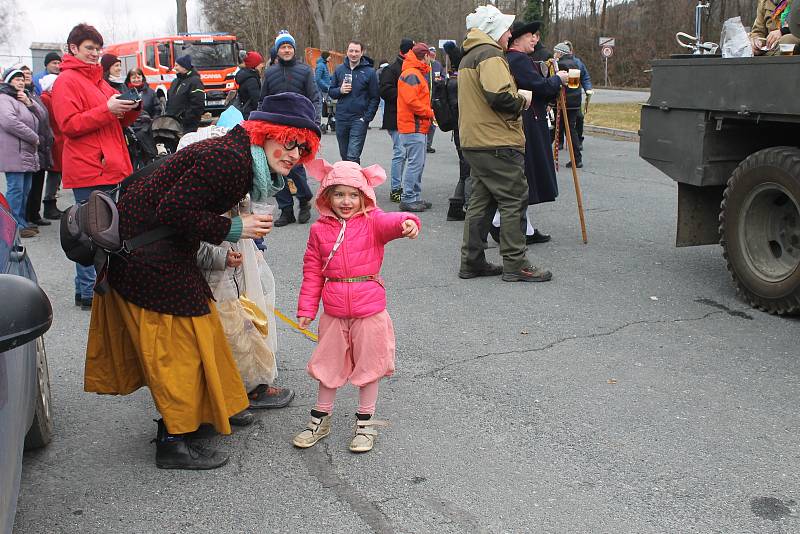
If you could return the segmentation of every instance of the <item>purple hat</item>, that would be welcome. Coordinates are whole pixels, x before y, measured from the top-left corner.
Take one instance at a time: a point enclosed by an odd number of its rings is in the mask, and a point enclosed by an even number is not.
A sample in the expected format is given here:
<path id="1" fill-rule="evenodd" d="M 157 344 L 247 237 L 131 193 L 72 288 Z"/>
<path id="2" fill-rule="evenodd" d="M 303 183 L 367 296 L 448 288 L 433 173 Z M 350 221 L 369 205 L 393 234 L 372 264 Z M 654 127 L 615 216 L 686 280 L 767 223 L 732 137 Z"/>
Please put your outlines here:
<path id="1" fill-rule="evenodd" d="M 309 129 L 321 138 L 321 131 L 315 120 L 316 114 L 314 106 L 308 98 L 297 93 L 286 92 L 264 97 L 257 111 L 250 112 L 248 120 L 258 120 L 301 128 Z"/>

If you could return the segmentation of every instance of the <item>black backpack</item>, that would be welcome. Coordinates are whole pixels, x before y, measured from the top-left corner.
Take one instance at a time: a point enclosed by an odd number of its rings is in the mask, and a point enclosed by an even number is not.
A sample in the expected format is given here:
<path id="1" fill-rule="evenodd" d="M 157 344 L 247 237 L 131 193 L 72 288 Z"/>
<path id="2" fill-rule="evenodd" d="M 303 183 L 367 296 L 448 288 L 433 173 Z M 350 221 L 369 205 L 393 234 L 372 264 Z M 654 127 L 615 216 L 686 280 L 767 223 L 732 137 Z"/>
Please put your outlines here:
<path id="1" fill-rule="evenodd" d="M 449 85 L 457 83 L 454 78 L 443 80 L 435 81 L 433 85 L 433 90 L 432 107 L 438 127 L 441 131 L 448 132 L 458 128 L 458 109 L 457 102 L 452 102 Z"/>
<path id="2" fill-rule="evenodd" d="M 102 295 L 107 287 L 104 272 L 110 255 L 123 256 L 140 247 L 158 241 L 176 233 L 176 230 L 167 226 L 161 226 L 122 242 L 119 232 L 119 215 L 117 210 L 115 197 L 122 196 L 127 188 L 137 181 L 151 174 L 173 156 L 158 159 L 136 171 L 125 179 L 115 188 L 109 191 L 94 190 L 87 201 L 69 207 L 63 214 L 60 221 L 60 244 L 68 259 L 85 266 L 94 266 L 98 274 L 95 290 Z"/>

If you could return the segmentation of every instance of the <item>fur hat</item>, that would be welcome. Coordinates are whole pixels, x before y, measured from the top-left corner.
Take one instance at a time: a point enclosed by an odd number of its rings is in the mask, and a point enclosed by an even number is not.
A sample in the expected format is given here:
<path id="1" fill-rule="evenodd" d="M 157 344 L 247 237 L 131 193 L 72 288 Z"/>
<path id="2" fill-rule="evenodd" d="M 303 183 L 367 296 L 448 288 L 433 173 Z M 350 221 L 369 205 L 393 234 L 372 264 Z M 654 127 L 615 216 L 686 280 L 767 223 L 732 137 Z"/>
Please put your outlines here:
<path id="1" fill-rule="evenodd" d="M 192 70 L 193 68 L 192 59 L 191 55 L 187 54 L 176 59 L 176 63 L 184 68 L 188 70 Z"/>
<path id="2" fill-rule="evenodd" d="M 467 15 L 466 20 L 466 30 L 477 29 L 484 32 L 491 38 L 496 41 L 509 29 L 515 18 L 515 15 L 505 15 L 492 5 L 480 6 L 473 12 Z"/>
<path id="3" fill-rule="evenodd" d="M 259 65 L 264 62 L 263 56 L 259 53 L 255 51 L 249 51 L 244 58 L 243 62 L 246 68 L 254 69 Z"/>
<path id="4" fill-rule="evenodd" d="M 340 161 L 332 165 L 323 159 L 317 159 L 305 165 L 307 173 L 320 182 L 316 200 L 316 205 L 321 215 L 336 217 L 323 192 L 328 188 L 340 185 L 353 187 L 362 192 L 366 199 L 365 211 L 370 211 L 377 207 L 377 202 L 374 188 L 385 182 L 387 177 L 384 169 L 378 165 L 372 165 L 363 169 L 358 163 L 347 161 Z"/>
<path id="5" fill-rule="evenodd" d="M 276 50 L 280 48 L 284 44 L 289 44 L 296 49 L 296 44 L 295 40 L 291 34 L 286 30 L 281 30 L 275 40 L 275 44 L 274 45 Z"/>

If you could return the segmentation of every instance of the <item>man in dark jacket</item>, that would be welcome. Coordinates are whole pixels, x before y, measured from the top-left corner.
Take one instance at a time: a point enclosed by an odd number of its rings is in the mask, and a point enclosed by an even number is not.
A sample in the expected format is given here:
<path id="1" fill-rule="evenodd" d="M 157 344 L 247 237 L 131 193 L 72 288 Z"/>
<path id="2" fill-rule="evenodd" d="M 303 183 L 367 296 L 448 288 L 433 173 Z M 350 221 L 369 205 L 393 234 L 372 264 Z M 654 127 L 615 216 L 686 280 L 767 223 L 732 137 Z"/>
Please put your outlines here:
<path id="1" fill-rule="evenodd" d="M 397 106 L 398 80 L 400 76 L 405 54 L 414 46 L 414 41 L 410 39 L 403 39 L 400 44 L 400 53 L 394 62 L 383 69 L 380 76 L 379 85 L 379 93 L 384 102 L 384 110 L 382 128 L 388 131 L 393 143 L 393 152 L 391 168 L 391 186 L 390 201 L 399 203 L 402 191 L 401 181 L 404 169 L 405 158 L 397 128 Z"/>
<path id="2" fill-rule="evenodd" d="M 314 73 L 309 65 L 296 60 L 296 42 L 288 31 L 282 30 L 276 38 L 274 47 L 277 51 L 277 61 L 265 70 L 261 90 L 261 98 L 285 92 L 298 93 L 309 99 L 314 105 L 316 113 L 315 120 L 319 126 L 321 119 L 321 100 Z M 308 185 L 305 170 L 301 164 L 291 170 L 287 176 L 287 185 L 275 196 L 282 215 L 273 223 L 278 228 L 294 222 L 307 223 L 311 217 L 310 204 L 313 195 Z M 292 194 L 296 194 L 299 204 L 297 219 L 294 214 Z"/>
<path id="3" fill-rule="evenodd" d="M 363 55 L 363 43 L 351 40 L 347 49 L 347 60 L 336 69 L 329 93 L 330 97 L 338 100 L 336 108 L 336 135 L 342 160 L 359 163 L 368 127 L 377 112 L 380 100 L 377 77 L 371 59 Z"/>
<path id="4" fill-rule="evenodd" d="M 205 110 L 205 95 L 203 82 L 193 66 L 191 55 L 185 55 L 177 59 L 174 69 L 177 74 L 170 87 L 167 94 L 167 102 L 165 114 L 176 117 L 181 123 L 185 134 L 196 131 L 200 124 L 200 120 Z"/>
<path id="5" fill-rule="evenodd" d="M 567 119 L 574 152 L 575 162 L 569 161 L 566 166 L 570 168 L 573 164 L 578 168 L 583 168 L 581 151 L 582 145 L 577 129 L 577 122 L 580 111 L 582 100 L 582 91 L 580 85 L 575 90 L 568 87 L 566 91 L 566 97 Z M 554 57 L 558 62 L 558 67 L 560 71 L 568 71 L 571 69 L 579 70 L 579 65 L 575 60 L 568 45 L 564 43 L 559 43 L 554 48 Z"/>
<path id="6" fill-rule="evenodd" d="M 236 73 L 235 80 L 238 86 L 238 98 L 241 106 L 240 110 L 245 119 L 249 116 L 250 112 L 257 110 L 259 102 L 261 98 L 261 76 L 259 70 L 264 65 L 264 59 L 257 51 L 249 51 L 245 56 L 243 63 L 244 66 Z"/>

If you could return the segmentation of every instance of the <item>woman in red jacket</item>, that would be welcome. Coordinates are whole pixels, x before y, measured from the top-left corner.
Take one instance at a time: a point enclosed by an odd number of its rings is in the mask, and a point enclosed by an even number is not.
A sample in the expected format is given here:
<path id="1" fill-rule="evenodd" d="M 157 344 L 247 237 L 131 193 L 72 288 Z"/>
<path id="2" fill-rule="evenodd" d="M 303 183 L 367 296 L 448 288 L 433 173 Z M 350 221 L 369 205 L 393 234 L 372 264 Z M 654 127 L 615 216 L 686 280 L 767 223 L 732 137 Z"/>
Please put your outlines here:
<path id="1" fill-rule="evenodd" d="M 86 200 L 92 191 L 98 189 L 111 189 L 132 172 L 132 168 L 123 134 L 123 128 L 133 123 L 138 115 L 140 107 L 138 103 L 118 99 L 118 94 L 103 78 L 103 70 L 98 60 L 104 39 L 94 27 L 80 23 L 72 29 L 68 38 L 69 54 L 64 55 L 61 65 L 61 73 L 55 83 L 52 93 L 53 109 L 57 123 L 64 136 L 64 145 L 62 153 L 62 182 L 65 188 L 72 188 L 76 203 Z M 86 310 L 91 309 L 95 276 L 94 268 L 76 265 L 75 294 L 75 304 Z"/>

